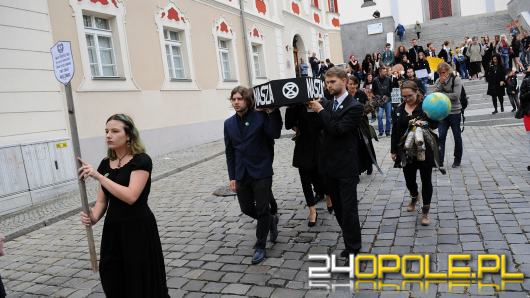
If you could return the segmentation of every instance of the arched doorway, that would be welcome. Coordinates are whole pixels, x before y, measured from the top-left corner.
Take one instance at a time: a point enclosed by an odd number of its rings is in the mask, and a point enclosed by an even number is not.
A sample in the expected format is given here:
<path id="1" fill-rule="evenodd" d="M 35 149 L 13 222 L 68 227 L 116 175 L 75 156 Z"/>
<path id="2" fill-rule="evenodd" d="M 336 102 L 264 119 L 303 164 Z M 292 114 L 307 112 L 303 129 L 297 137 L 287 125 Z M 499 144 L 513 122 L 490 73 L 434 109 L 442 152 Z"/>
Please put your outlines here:
<path id="1" fill-rule="evenodd" d="M 306 59 L 307 60 L 305 47 L 302 39 L 300 35 L 296 34 L 293 39 L 293 56 L 295 69 L 295 73 L 296 77 L 300 77 L 300 68 L 299 70 L 300 59 L 303 59 L 305 63 L 307 63 Z"/>

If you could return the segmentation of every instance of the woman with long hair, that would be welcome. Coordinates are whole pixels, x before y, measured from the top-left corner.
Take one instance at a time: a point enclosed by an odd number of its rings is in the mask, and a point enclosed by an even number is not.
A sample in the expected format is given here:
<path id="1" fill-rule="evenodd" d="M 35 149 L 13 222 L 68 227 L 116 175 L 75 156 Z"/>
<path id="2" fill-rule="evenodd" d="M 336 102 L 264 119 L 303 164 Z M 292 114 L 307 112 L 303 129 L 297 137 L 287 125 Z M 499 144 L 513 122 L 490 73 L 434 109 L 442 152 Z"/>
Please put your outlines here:
<path id="1" fill-rule="evenodd" d="M 492 57 L 494 53 L 494 46 L 492 42 L 491 43 L 489 37 L 490 36 L 486 35 L 482 38 L 482 46 L 484 50 L 484 54 L 482 58 L 482 66 L 484 70 L 484 78 L 487 78 L 489 69 L 489 66 L 491 62 Z"/>
<path id="2" fill-rule="evenodd" d="M 366 94 L 368 96 L 368 100 L 371 101 L 373 99 L 374 95 L 372 91 L 373 78 L 373 74 L 372 73 L 368 73 L 370 74 L 367 74 L 365 81 L 364 80 L 363 90 Z M 374 108 L 371 113 L 371 118 L 370 122 L 375 122 L 377 118 L 377 116 Z"/>
<path id="3" fill-rule="evenodd" d="M 498 114 L 497 105 L 497 101 L 499 101 L 501 109 L 501 112 L 504 112 L 503 99 L 504 99 L 506 82 L 505 79 L 505 69 L 501 63 L 501 59 L 499 54 L 497 54 L 492 57 L 492 61 L 489 67 L 487 79 L 488 84 L 487 95 L 491 95 L 492 99 L 494 110 L 491 114 Z"/>
<path id="4" fill-rule="evenodd" d="M 80 179 L 94 178 L 100 183 L 98 190 L 96 202 L 88 214 L 81 212 L 81 220 L 84 225 L 94 225 L 107 213 L 104 223 L 101 243 L 100 266 L 100 276 L 103 289 L 107 297 L 169 297 L 166 282 L 165 265 L 156 220 L 147 203 L 151 185 L 152 160 L 146 153 L 138 131 L 131 117 L 123 114 L 115 114 L 108 118 L 105 129 L 107 148 L 107 156 L 101 162 L 97 170 L 82 160 L 82 166 L 79 170 Z"/>
<path id="5" fill-rule="evenodd" d="M 430 220 L 428 216 L 433 191 L 432 180 L 432 169 L 435 165 L 435 156 L 438 150 L 436 136 L 430 129 L 435 129 L 438 122 L 428 119 L 422 109 L 422 101 L 423 97 L 416 83 L 410 80 L 403 82 L 401 89 L 401 93 L 403 101 L 396 110 L 393 126 L 391 142 L 391 158 L 396 163 L 394 167 L 402 167 L 406 183 L 407 188 L 410 192 L 411 200 L 407 207 L 407 211 L 411 212 L 416 210 L 416 204 L 421 198 L 423 203 L 420 223 L 425 226 L 430 224 Z M 419 170 L 422 184 L 421 194 L 418 190 L 418 186 L 416 182 L 416 175 Z"/>
<path id="6" fill-rule="evenodd" d="M 408 58 L 408 52 L 404 45 L 400 45 L 396 50 L 395 55 L 395 64 L 401 64 L 404 56 Z"/>
<path id="7" fill-rule="evenodd" d="M 503 66 L 505 71 L 506 71 L 510 68 L 509 64 L 510 58 L 510 45 L 506 37 L 507 36 L 503 34 L 500 38 L 500 42 L 496 45 L 497 53 L 501 55 L 500 56 L 502 61 L 502 66 Z"/>

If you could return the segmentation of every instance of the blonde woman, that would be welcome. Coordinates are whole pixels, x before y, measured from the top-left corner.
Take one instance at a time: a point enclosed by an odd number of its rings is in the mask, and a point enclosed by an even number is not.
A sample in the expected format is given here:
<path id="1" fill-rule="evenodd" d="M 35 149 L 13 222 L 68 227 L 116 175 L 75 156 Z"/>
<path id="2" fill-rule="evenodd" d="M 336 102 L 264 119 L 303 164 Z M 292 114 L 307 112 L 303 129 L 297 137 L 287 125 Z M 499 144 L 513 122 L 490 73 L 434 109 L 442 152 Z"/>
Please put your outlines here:
<path id="1" fill-rule="evenodd" d="M 83 166 L 79 170 L 81 180 L 91 177 L 97 180 L 100 184 L 95 205 L 88 214 L 81 212 L 81 220 L 84 225 L 94 225 L 107 213 L 104 223 L 101 245 L 100 266 L 100 275 L 103 289 L 107 297 L 169 297 L 166 280 L 164 260 L 156 220 L 147 203 L 151 185 L 152 160 L 146 153 L 137 129 L 133 121 L 129 116 L 122 114 L 116 114 L 107 119 L 105 131 L 107 147 L 107 157 L 102 160 L 97 170 L 87 163 L 82 161 Z"/>

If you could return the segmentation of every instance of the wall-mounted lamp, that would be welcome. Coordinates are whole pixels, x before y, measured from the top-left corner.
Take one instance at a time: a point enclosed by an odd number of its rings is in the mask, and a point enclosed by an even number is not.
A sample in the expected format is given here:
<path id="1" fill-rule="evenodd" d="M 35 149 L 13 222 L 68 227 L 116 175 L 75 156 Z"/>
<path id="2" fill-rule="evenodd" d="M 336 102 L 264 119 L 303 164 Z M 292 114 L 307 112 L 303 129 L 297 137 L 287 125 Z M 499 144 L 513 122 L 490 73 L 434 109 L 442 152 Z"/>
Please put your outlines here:
<path id="1" fill-rule="evenodd" d="M 370 0 L 364 0 L 364 2 L 361 7 L 362 8 L 373 6 L 377 5 L 376 4 L 374 1 Z"/>

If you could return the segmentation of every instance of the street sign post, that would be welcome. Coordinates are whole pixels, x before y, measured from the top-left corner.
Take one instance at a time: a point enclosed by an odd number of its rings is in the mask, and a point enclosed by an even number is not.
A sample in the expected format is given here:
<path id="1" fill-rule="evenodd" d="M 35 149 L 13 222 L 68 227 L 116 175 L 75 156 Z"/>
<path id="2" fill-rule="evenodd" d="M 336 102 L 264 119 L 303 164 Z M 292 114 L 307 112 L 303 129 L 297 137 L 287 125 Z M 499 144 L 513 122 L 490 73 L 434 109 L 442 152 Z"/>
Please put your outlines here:
<path id="1" fill-rule="evenodd" d="M 71 134 L 72 141 L 73 145 L 74 157 L 76 160 L 76 165 L 81 166 L 79 159 L 81 156 L 78 132 L 71 86 L 70 82 L 73 77 L 75 69 L 73 59 L 71 52 L 71 44 L 67 41 L 58 41 L 51 49 L 54 72 L 56 79 L 65 86 L 65 89 Z M 98 270 L 97 258 L 92 228 L 91 226 L 86 226 L 86 230 L 92 269 L 96 273 Z M 89 214 L 89 207 L 85 181 L 80 179 L 78 181 L 81 198 L 82 207 L 85 213 Z"/>

